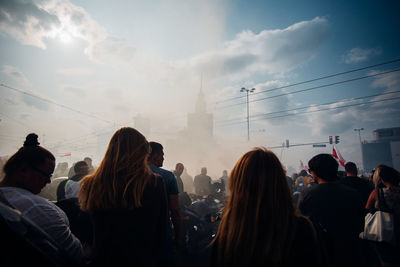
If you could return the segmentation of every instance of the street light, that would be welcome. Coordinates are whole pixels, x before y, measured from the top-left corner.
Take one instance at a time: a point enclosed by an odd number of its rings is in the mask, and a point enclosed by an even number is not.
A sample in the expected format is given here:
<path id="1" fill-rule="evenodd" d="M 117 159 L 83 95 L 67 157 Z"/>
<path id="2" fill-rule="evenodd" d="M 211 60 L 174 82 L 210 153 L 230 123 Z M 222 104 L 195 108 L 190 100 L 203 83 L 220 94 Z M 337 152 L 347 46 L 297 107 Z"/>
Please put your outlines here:
<path id="1" fill-rule="evenodd" d="M 359 135 L 360 145 L 362 143 L 361 139 L 361 135 L 360 132 L 365 129 L 363 128 L 357 128 L 355 129 L 354 130 L 354 131 L 358 131 Z"/>
<path id="2" fill-rule="evenodd" d="M 242 87 L 240 91 L 241 92 L 246 92 L 247 100 L 247 126 L 248 140 L 250 139 L 249 124 L 249 92 L 251 93 L 255 91 L 255 88 L 247 89 L 243 87 Z"/>
<path id="3" fill-rule="evenodd" d="M 355 129 L 354 130 L 354 131 L 358 131 L 360 143 L 361 154 L 361 158 L 363 159 L 361 159 L 363 167 L 364 167 L 363 156 L 363 148 L 361 139 L 361 135 L 360 132 L 365 129 L 363 128 L 357 128 Z"/>

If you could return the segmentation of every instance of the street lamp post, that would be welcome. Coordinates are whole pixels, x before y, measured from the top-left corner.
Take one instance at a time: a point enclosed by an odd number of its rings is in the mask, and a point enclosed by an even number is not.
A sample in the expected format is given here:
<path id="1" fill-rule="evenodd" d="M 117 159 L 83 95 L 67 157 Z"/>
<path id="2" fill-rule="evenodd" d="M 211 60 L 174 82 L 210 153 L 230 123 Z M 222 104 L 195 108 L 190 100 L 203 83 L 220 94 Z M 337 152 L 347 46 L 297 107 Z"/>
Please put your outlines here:
<path id="1" fill-rule="evenodd" d="M 360 144 L 361 154 L 361 161 L 364 168 L 363 155 L 363 149 L 362 145 L 361 134 L 360 132 L 365 129 L 363 128 L 357 128 L 355 129 L 354 130 L 354 131 L 358 131 Z"/>
<path id="2" fill-rule="evenodd" d="M 357 128 L 355 129 L 354 130 L 354 131 L 358 131 L 359 136 L 360 144 L 362 144 L 361 137 L 361 135 L 360 132 L 365 129 L 363 128 Z"/>
<path id="3" fill-rule="evenodd" d="M 249 122 L 249 92 L 251 93 L 255 91 L 255 88 L 247 89 L 243 87 L 242 87 L 240 91 L 241 92 L 246 92 L 247 102 L 247 126 L 248 140 L 250 140 Z"/>

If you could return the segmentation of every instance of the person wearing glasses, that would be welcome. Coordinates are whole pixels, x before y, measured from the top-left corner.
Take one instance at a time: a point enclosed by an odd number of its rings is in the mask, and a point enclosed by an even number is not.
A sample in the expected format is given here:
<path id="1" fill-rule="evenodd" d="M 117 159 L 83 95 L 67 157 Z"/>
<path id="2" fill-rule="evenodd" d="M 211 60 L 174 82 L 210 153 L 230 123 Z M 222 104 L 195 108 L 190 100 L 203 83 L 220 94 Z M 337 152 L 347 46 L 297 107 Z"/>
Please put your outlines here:
<path id="1" fill-rule="evenodd" d="M 38 136 L 32 133 L 27 136 L 23 146 L 8 160 L 4 166 L 5 177 L 0 183 L 0 193 L 11 207 L 20 211 L 22 215 L 31 220 L 52 238 L 67 254 L 67 255 L 78 263 L 82 262 L 82 246 L 79 240 L 70 231 L 68 219 L 64 212 L 53 203 L 37 195 L 48 184 L 55 168 L 55 158 L 52 153 L 39 145 Z"/>

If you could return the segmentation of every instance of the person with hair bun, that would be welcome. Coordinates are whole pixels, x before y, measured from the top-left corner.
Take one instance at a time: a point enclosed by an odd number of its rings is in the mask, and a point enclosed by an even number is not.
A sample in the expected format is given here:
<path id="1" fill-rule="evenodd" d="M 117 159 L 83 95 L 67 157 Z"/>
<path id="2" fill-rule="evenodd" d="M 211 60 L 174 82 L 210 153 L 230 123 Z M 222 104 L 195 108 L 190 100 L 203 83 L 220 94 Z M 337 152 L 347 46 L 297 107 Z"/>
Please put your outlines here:
<path id="1" fill-rule="evenodd" d="M 95 172 L 84 177 L 80 183 L 80 191 L 78 195 L 79 202 L 82 210 L 90 214 L 93 225 L 93 244 L 90 258 L 93 266 L 160 266 L 164 263 L 162 255 L 166 240 L 167 210 L 167 198 L 163 179 L 158 175 L 153 174 L 150 170 L 147 161 L 150 151 L 150 147 L 145 137 L 138 131 L 129 127 L 124 127 L 115 132 L 110 141 L 104 157 Z"/>
<path id="2" fill-rule="evenodd" d="M 228 188 L 230 192 L 227 204 L 215 238 L 212 243 L 211 266 L 227 266 L 231 267 L 252 266 L 320 266 L 319 250 L 315 232 L 310 221 L 296 212 L 290 190 L 282 164 L 274 153 L 264 148 L 256 148 L 242 156 L 233 169 L 228 180 Z"/>
<path id="3" fill-rule="evenodd" d="M 64 249 L 68 255 L 78 263 L 82 261 L 82 247 L 80 242 L 70 231 L 68 219 L 64 212 L 53 203 L 37 195 L 50 180 L 55 167 L 55 158 L 52 153 L 39 145 L 37 134 L 32 133 L 27 136 L 23 146 L 13 155 L 9 159 L 4 166 L 5 177 L 0 183 L 0 193 L 6 199 L 7 204 L 20 211 L 22 215 L 30 219 L 58 243 L 61 249 Z"/>

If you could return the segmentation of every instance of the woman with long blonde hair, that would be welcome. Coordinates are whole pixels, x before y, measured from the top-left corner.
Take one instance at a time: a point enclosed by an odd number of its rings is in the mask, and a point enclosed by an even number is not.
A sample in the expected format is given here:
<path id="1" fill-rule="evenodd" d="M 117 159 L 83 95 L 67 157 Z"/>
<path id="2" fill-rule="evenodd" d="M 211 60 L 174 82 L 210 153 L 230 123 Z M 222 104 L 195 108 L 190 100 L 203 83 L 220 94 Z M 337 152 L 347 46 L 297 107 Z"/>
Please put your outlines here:
<path id="1" fill-rule="evenodd" d="M 375 185 L 375 189 L 371 193 L 365 207 L 367 211 L 374 211 L 381 208 L 386 211 L 390 211 L 394 217 L 394 237 L 395 243 L 391 244 L 386 242 L 378 242 L 374 243 L 380 256 L 382 266 L 400 266 L 400 259 L 398 255 L 400 248 L 400 173 L 394 168 L 384 165 L 379 165 L 375 170 L 373 176 L 373 181 Z"/>
<path id="2" fill-rule="evenodd" d="M 150 151 L 149 145 L 144 136 L 133 128 L 126 127 L 118 130 L 112 137 L 102 162 L 94 173 L 83 178 L 79 195 L 79 202 L 82 210 L 90 213 L 93 224 L 94 239 L 90 259 L 94 266 L 158 266 L 161 261 L 162 250 L 165 242 L 167 219 L 167 203 L 164 183 L 160 177 L 151 173 L 146 161 Z"/>
<path id="3" fill-rule="evenodd" d="M 296 214 L 293 202 L 287 182 L 284 170 L 279 160 L 274 153 L 264 148 L 256 148 L 242 156 L 233 169 L 230 175 L 228 184 L 230 195 L 216 236 L 213 242 L 211 266 L 303 266 L 313 266 L 318 265 L 318 258 L 314 254 L 318 249 L 314 230 L 308 219 Z"/>

